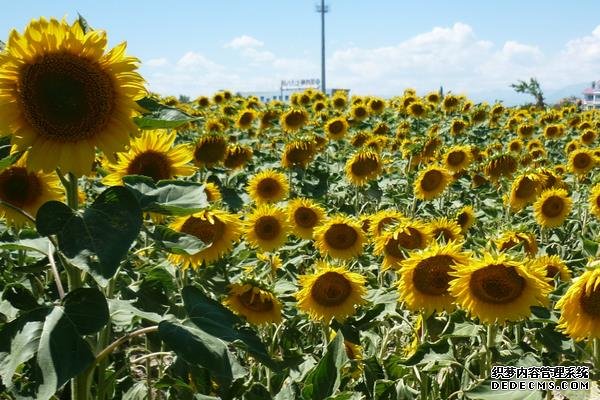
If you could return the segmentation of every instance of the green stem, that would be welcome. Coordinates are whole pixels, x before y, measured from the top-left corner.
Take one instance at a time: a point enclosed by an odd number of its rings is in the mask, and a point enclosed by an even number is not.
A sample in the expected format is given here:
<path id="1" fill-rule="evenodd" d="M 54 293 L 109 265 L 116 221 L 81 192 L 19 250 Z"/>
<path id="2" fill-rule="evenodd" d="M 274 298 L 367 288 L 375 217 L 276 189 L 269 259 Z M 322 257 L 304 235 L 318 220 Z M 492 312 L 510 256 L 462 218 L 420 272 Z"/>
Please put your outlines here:
<path id="1" fill-rule="evenodd" d="M 592 350 L 593 352 L 592 357 L 592 362 L 594 367 L 593 371 L 594 370 L 596 374 L 600 371 L 600 338 L 596 338 L 592 339 Z M 596 377 L 591 377 L 594 379 L 598 379 L 598 376 L 594 376 Z"/>
<path id="2" fill-rule="evenodd" d="M 497 330 L 497 326 L 493 324 L 489 324 L 487 327 L 485 355 L 485 369 L 483 372 L 483 377 L 489 377 L 491 374 L 491 370 L 493 358 L 493 348 L 495 348 L 495 342 Z"/>

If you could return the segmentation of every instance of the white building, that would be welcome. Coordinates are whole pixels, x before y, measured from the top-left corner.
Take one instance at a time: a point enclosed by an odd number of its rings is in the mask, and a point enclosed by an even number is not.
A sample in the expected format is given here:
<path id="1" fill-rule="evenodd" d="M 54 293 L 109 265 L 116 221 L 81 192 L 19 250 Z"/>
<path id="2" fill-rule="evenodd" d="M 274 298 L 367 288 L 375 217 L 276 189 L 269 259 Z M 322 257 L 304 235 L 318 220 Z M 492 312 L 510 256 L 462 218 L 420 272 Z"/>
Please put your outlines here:
<path id="1" fill-rule="evenodd" d="M 587 88 L 583 91 L 584 98 L 582 104 L 585 109 L 589 109 L 600 108 L 600 81 L 595 81 L 591 83 L 591 87 Z"/>

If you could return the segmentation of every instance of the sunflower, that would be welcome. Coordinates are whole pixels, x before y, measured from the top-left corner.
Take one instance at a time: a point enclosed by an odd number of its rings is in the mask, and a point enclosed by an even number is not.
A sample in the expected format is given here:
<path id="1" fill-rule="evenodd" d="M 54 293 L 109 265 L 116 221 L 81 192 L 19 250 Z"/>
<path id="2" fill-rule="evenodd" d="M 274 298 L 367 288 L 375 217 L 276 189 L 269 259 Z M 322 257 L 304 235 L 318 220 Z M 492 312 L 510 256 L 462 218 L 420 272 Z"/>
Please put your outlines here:
<path id="1" fill-rule="evenodd" d="M 297 198 L 288 203 L 287 209 L 288 219 L 294 233 L 297 236 L 304 239 L 313 239 L 313 229 L 322 222 L 325 215 L 325 210 L 311 199 L 301 198 Z"/>
<path id="2" fill-rule="evenodd" d="M 317 152 L 317 147 L 315 141 L 310 139 L 305 139 L 301 140 L 296 140 L 286 144 L 285 149 L 284 147 L 281 163 L 282 167 L 287 168 L 291 168 L 295 166 L 302 168 L 306 168 L 308 165 L 314 158 Z"/>
<path id="3" fill-rule="evenodd" d="M 451 134 L 455 136 L 460 135 L 467 127 L 467 122 L 461 119 L 454 119 L 451 124 L 450 129 Z"/>
<path id="4" fill-rule="evenodd" d="M 55 173 L 45 173 L 42 171 L 33 171 L 27 168 L 27 153 L 25 153 L 16 163 L 0 171 L 0 200 L 22 210 L 35 217 L 39 208 L 46 202 L 52 200 L 60 200 L 64 197 L 62 188 L 59 179 Z M 30 221 L 20 213 L 8 206 L 0 205 L 0 216 L 4 216 L 10 226 L 22 227 Z"/>
<path id="5" fill-rule="evenodd" d="M 541 177 L 536 174 L 522 174 L 513 181 L 511 187 L 510 196 L 508 200 L 510 207 L 515 211 L 519 211 L 531 203 L 535 201 L 541 189 Z"/>
<path id="6" fill-rule="evenodd" d="M 71 172 L 79 176 L 90 172 L 94 163 L 96 146 L 111 158 L 115 152 L 124 151 L 129 141 L 129 135 L 138 132 L 131 115 L 139 108 L 135 102 L 146 94 L 141 76 L 136 72 L 138 59 L 124 55 L 126 44 L 122 43 L 105 54 L 107 39 L 105 31 L 91 30 L 85 33 L 77 20 L 71 26 L 65 21 L 40 19 L 29 22 L 23 34 L 12 31 L 5 49 L 0 55 L 0 127 L 12 133 L 12 142 L 18 151 L 29 149 L 27 163 L 31 170 L 53 171 L 59 166 L 63 172 Z"/>
<path id="7" fill-rule="evenodd" d="M 472 206 L 465 206 L 461 209 L 460 209 L 456 215 L 455 220 L 461 228 L 462 233 L 467 232 L 475 222 L 476 219 L 475 212 Z"/>
<path id="8" fill-rule="evenodd" d="M 332 119 L 327 122 L 325 126 L 325 130 L 327 137 L 333 140 L 339 140 L 345 137 L 347 133 L 348 129 L 348 123 L 345 117 L 338 117 Z"/>
<path id="9" fill-rule="evenodd" d="M 451 176 L 449 172 L 445 168 L 432 165 L 421 171 L 414 184 L 414 193 L 417 198 L 426 200 L 430 200 L 440 195 L 445 189 L 450 182 Z"/>
<path id="10" fill-rule="evenodd" d="M 445 243 L 449 243 L 450 241 L 461 242 L 464 240 L 461 227 L 456 221 L 447 219 L 446 217 L 440 217 L 429 222 L 428 227 L 431 234 L 433 238 L 438 239 L 442 239 Z"/>
<path id="11" fill-rule="evenodd" d="M 444 165 L 448 171 L 457 172 L 467 169 L 472 160 L 472 156 L 469 147 L 465 146 L 453 146 L 448 150 L 444 156 Z"/>
<path id="12" fill-rule="evenodd" d="M 371 236 L 376 237 L 381 235 L 385 229 L 387 229 L 392 225 L 400 221 L 404 216 L 400 211 L 393 209 L 384 209 L 386 210 L 381 210 L 370 216 L 369 221 L 370 219 L 369 227 L 368 231 Z"/>
<path id="13" fill-rule="evenodd" d="M 235 242 L 239 241 L 242 231 L 242 224 L 237 215 L 231 214 L 221 210 L 216 209 L 201 212 L 175 219 L 169 226 L 170 229 L 196 237 L 210 246 L 194 254 L 170 254 L 168 257 L 171 262 L 185 269 L 191 267 L 195 269 L 205 263 L 212 263 L 231 251 Z"/>
<path id="14" fill-rule="evenodd" d="M 251 148 L 247 145 L 239 144 L 229 144 L 226 149 L 225 154 L 223 161 L 223 165 L 227 168 L 233 170 L 241 169 L 251 160 L 253 156 L 253 152 Z"/>
<path id="15" fill-rule="evenodd" d="M 117 164 L 106 164 L 106 169 L 112 173 L 103 178 L 102 182 L 106 185 L 122 185 L 122 177 L 129 175 L 140 175 L 152 178 L 156 182 L 160 180 L 171 179 L 177 176 L 191 176 L 195 171 L 195 167 L 186 164 L 193 160 L 193 155 L 188 145 L 183 144 L 175 146 L 176 132 L 167 133 L 166 131 L 144 131 L 140 137 L 132 140 L 129 151 L 117 153 Z"/>
<path id="16" fill-rule="evenodd" d="M 557 302 L 556 307 L 561 313 L 557 328 L 565 333 L 575 340 L 584 340 L 588 338 L 600 338 L 600 268 L 596 267 L 595 269 L 586 271 L 582 275 L 575 279 L 573 284 L 569 287 L 561 299 Z"/>
<path id="17" fill-rule="evenodd" d="M 367 104 L 369 112 L 372 115 L 376 115 L 380 114 L 384 111 L 385 107 L 385 100 L 384 100 L 380 98 L 370 98 Z"/>
<path id="18" fill-rule="evenodd" d="M 195 101 L 200 108 L 207 108 L 210 104 L 210 100 L 208 97 L 204 96 L 199 96 Z"/>
<path id="19" fill-rule="evenodd" d="M 538 248 L 535 235 L 529 232 L 517 232 L 512 230 L 508 230 L 501 235 L 495 242 L 496 247 L 498 251 L 503 252 L 512 248 L 519 245 L 522 245 L 524 250 L 530 257 L 534 257 L 538 253 Z"/>
<path id="20" fill-rule="evenodd" d="M 245 130 L 251 128 L 257 116 L 257 114 L 254 110 L 246 108 L 248 109 L 241 110 L 238 115 L 235 125 L 240 129 Z"/>
<path id="21" fill-rule="evenodd" d="M 362 304 L 367 291 L 365 287 L 366 281 L 365 277 L 357 273 L 348 271 L 344 266 L 335 267 L 324 262 L 317 262 L 315 274 L 300 276 L 298 280 L 301 289 L 296 293 L 299 309 L 309 314 L 312 319 L 328 323 L 332 318 L 341 321 L 355 313 L 355 307 Z"/>
<path id="22" fill-rule="evenodd" d="M 429 103 L 436 104 L 440 102 L 441 98 L 441 97 L 439 92 L 429 92 L 425 97 L 425 98 Z"/>
<path id="23" fill-rule="evenodd" d="M 378 153 L 370 150 L 360 150 L 353 155 L 346 163 L 345 168 L 346 177 L 354 186 L 362 186 L 366 184 L 371 180 L 375 178 L 381 174 L 383 170 L 383 163 Z"/>
<path id="24" fill-rule="evenodd" d="M 573 150 L 569 155 L 568 165 L 570 170 L 575 174 L 579 176 L 584 176 L 595 166 L 596 162 L 595 158 L 592 151 L 586 148 L 582 148 Z"/>
<path id="25" fill-rule="evenodd" d="M 536 220 L 538 224 L 544 227 L 549 228 L 560 226 L 572 209 L 573 202 L 565 189 L 548 189 L 542 193 L 538 199 L 534 204 L 534 211 Z"/>
<path id="26" fill-rule="evenodd" d="M 519 321 L 528 317 L 531 313 L 530 306 L 546 306 L 548 302 L 548 297 L 551 287 L 537 270 L 528 270 L 522 263 L 509 259 L 504 254 L 496 257 L 486 253 L 482 259 L 473 260 L 450 273 L 455 278 L 450 283 L 449 293 L 456 298 L 456 303 L 474 317 L 478 318 L 483 323 L 492 324 L 497 322 L 502 323 L 506 321 Z"/>
<path id="27" fill-rule="evenodd" d="M 254 325 L 259 325 L 273 323 L 278 323 L 282 321 L 281 310 L 282 306 L 280 302 L 273 293 L 252 283 L 234 283 L 229 286 L 229 292 L 227 297 L 224 301 L 224 304 L 238 315 L 245 317 L 248 322 Z"/>
<path id="28" fill-rule="evenodd" d="M 378 256 L 383 256 L 382 270 L 395 269 L 400 269 L 402 261 L 406 258 L 404 249 L 401 249 L 400 240 L 405 238 L 398 235 L 394 231 L 386 230 L 374 238 L 374 254 Z"/>
<path id="29" fill-rule="evenodd" d="M 517 134 L 522 138 L 527 138 L 532 136 L 535 131 L 535 126 L 531 124 L 527 123 L 522 123 L 524 124 L 520 124 L 517 128 Z"/>
<path id="30" fill-rule="evenodd" d="M 454 111 L 458 108 L 460 104 L 460 100 L 458 97 L 451 94 L 447 94 L 444 98 L 442 102 L 442 107 L 446 112 L 450 112 Z"/>
<path id="31" fill-rule="evenodd" d="M 334 108 L 339 109 L 343 109 L 347 107 L 348 101 L 345 95 L 335 94 L 331 100 L 331 102 Z"/>
<path id="32" fill-rule="evenodd" d="M 223 131 L 225 127 L 224 126 L 220 120 L 215 118 L 209 118 L 204 124 L 204 131 L 208 133 L 219 133 Z"/>
<path id="33" fill-rule="evenodd" d="M 517 153 L 521 153 L 521 150 L 522 152 L 524 146 L 523 141 L 519 138 L 513 138 L 508 144 L 508 149 L 510 152 Z"/>
<path id="34" fill-rule="evenodd" d="M 600 219 L 600 184 L 596 184 L 590 191 L 589 197 L 588 199 L 589 209 L 591 213 L 595 216 Z"/>
<path id="35" fill-rule="evenodd" d="M 248 182 L 247 191 L 251 199 L 258 204 L 273 203 L 277 202 L 283 199 L 288 195 L 289 189 L 289 185 L 287 177 L 284 174 L 271 169 L 268 169 L 253 176 Z"/>
<path id="36" fill-rule="evenodd" d="M 454 299 L 448 290 L 450 282 L 454 279 L 449 273 L 454 269 L 460 268 L 469 262 L 469 254 L 461 251 L 461 244 L 450 242 L 444 245 L 433 244 L 425 250 L 414 253 L 404 261 L 398 285 L 400 300 L 404 302 L 410 311 L 423 311 L 427 314 L 444 311 L 451 312 L 455 309 Z"/>
<path id="37" fill-rule="evenodd" d="M 301 129 L 308 121 L 308 113 L 304 109 L 298 108 L 293 108 L 281 115 L 280 120 L 280 125 L 284 131 L 292 133 L 297 131 Z"/>
<path id="38" fill-rule="evenodd" d="M 343 259 L 349 259 L 359 255 L 362 253 L 365 240 L 365 236 L 359 224 L 346 216 L 337 215 L 329 218 L 315 228 L 313 232 L 315 243 L 322 256 L 328 255 L 334 258 Z"/>
<path id="39" fill-rule="evenodd" d="M 204 193 L 206 194 L 207 200 L 208 202 L 212 203 L 221 201 L 222 197 L 219 187 L 214 183 L 210 182 L 205 182 L 204 185 Z"/>
<path id="40" fill-rule="evenodd" d="M 493 157 L 486 165 L 484 169 L 484 172 L 491 181 L 497 181 L 501 176 L 510 177 L 516 171 L 518 167 L 517 160 L 513 155 L 509 154 L 501 154 Z"/>
<path id="41" fill-rule="evenodd" d="M 558 278 L 562 282 L 567 282 L 571 281 L 571 273 L 564 262 L 559 256 L 555 255 L 545 255 L 531 260 L 529 267 L 531 269 L 539 269 L 542 275 L 549 279 L 553 279 Z"/>
<path id="42" fill-rule="evenodd" d="M 350 110 L 350 114 L 353 120 L 358 121 L 364 121 L 368 116 L 368 111 L 367 109 L 364 105 L 360 104 L 354 104 Z"/>
<path id="43" fill-rule="evenodd" d="M 258 247 L 263 251 L 271 251 L 283 245 L 287 239 L 289 227 L 285 213 L 280 209 L 271 205 L 262 205 L 254 210 L 246 219 L 245 233 L 247 241 L 252 245 Z"/>
<path id="44" fill-rule="evenodd" d="M 548 139 L 557 139 L 563 136 L 565 131 L 564 125 L 556 124 L 558 125 L 549 125 L 544 128 L 544 136 Z"/>
<path id="45" fill-rule="evenodd" d="M 414 117 L 419 118 L 425 116 L 429 110 L 426 104 L 422 103 L 423 102 L 416 100 L 418 101 L 413 101 L 407 108 L 407 112 Z"/>
<path id="46" fill-rule="evenodd" d="M 222 162 L 225 158 L 227 147 L 227 139 L 221 135 L 217 134 L 208 134 L 199 138 L 195 145 L 193 154 L 194 156 L 194 163 L 199 167 L 212 167 Z"/>
<path id="47" fill-rule="evenodd" d="M 276 120 L 279 116 L 279 111 L 271 109 L 272 110 L 267 110 L 261 113 L 260 116 L 260 130 L 262 131 L 272 126 L 274 120 Z"/>
<path id="48" fill-rule="evenodd" d="M 589 146 L 590 145 L 595 141 L 597 137 L 597 133 L 593 130 L 589 129 L 583 132 L 580 136 L 580 138 L 581 142 Z"/>

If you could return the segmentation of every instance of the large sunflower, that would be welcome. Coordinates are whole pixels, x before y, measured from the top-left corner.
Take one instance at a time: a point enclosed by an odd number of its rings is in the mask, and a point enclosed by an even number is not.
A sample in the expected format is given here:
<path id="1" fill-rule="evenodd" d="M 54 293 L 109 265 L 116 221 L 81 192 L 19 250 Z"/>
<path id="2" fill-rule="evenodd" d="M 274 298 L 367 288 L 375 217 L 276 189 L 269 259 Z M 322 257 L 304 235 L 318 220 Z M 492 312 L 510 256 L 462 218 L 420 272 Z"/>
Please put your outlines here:
<path id="1" fill-rule="evenodd" d="M 210 263 L 217 260 L 227 253 L 231 251 L 235 242 L 240 238 L 242 231 L 242 224 L 237 215 L 230 214 L 221 210 L 210 210 L 178 218 L 172 222 L 169 226 L 173 230 L 193 236 L 199 239 L 210 246 L 194 254 L 169 254 L 169 260 L 175 264 L 185 269 L 190 267 L 197 268 L 204 263 Z"/>
<path id="2" fill-rule="evenodd" d="M 281 302 L 277 299 L 273 293 L 251 283 L 235 283 L 230 285 L 228 295 L 223 303 L 237 314 L 245 317 L 248 322 L 255 325 L 259 325 L 271 323 L 278 323 L 282 320 L 281 311 Z"/>
<path id="3" fill-rule="evenodd" d="M 467 265 L 463 265 L 450 275 L 457 278 L 451 281 L 449 291 L 456 298 L 456 302 L 471 315 L 484 323 L 492 324 L 497 322 L 502 323 L 506 321 L 519 321 L 528 317 L 531 313 L 530 306 L 545 306 L 548 302 L 548 295 L 551 289 L 550 285 L 545 281 L 545 277 L 536 270 L 528 270 L 522 263 L 508 259 L 504 254 L 496 257 L 486 253 L 482 259 L 470 261 Z"/>
<path id="4" fill-rule="evenodd" d="M 575 279 L 573 284 L 569 287 L 564 295 L 556 304 L 556 308 L 561 310 L 561 315 L 557 327 L 575 340 L 583 340 L 587 338 L 600 338 L 600 267 L 595 269 L 586 271 L 582 275 Z"/>
<path id="5" fill-rule="evenodd" d="M 285 213 L 280 209 L 271 205 L 262 205 L 256 209 L 246 218 L 245 231 L 246 240 L 252 245 L 258 247 L 263 251 L 271 251 L 283 245 L 287 239 L 289 228 Z"/>
<path id="6" fill-rule="evenodd" d="M 107 164 L 106 168 L 112 173 L 103 178 L 102 182 L 107 185 L 122 185 L 122 177 L 129 175 L 141 175 L 149 177 L 155 181 L 170 179 L 176 176 L 188 176 L 194 174 L 195 168 L 187 164 L 193 159 L 193 155 L 188 145 L 183 144 L 174 146 L 176 132 L 168 133 L 164 131 L 144 131 L 140 137 L 132 140 L 129 151 L 117 153 L 117 164 Z"/>
<path id="7" fill-rule="evenodd" d="M 220 163 L 225 159 L 227 148 L 227 139 L 219 134 L 209 134 L 199 138 L 196 143 L 193 154 L 194 156 L 194 163 L 199 167 L 211 167 Z"/>
<path id="8" fill-rule="evenodd" d="M 27 168 L 27 154 L 25 154 L 13 165 L 0 171 L 0 200 L 13 206 L 25 211 L 32 216 L 35 217 L 38 210 L 46 201 L 55 200 L 60 200 L 64 197 L 62 188 L 59 180 L 56 174 L 39 171 L 35 172 Z M 19 227 L 30 221 L 20 213 L 7 206 L 0 205 L 0 216 L 4 216 L 9 224 L 15 226 Z"/>
<path id="9" fill-rule="evenodd" d="M 301 198 L 297 198 L 288 203 L 287 210 L 289 222 L 295 235 L 304 239 L 313 239 L 313 229 L 322 222 L 325 215 L 325 210 L 311 199 Z"/>
<path id="10" fill-rule="evenodd" d="M 451 176 L 449 172 L 444 168 L 432 165 L 421 171 L 414 184 L 414 192 L 416 197 L 420 199 L 430 200 L 440 195 L 445 189 L 450 182 Z"/>
<path id="11" fill-rule="evenodd" d="M 401 300 L 405 302 L 408 309 L 412 311 L 424 311 L 429 314 L 435 311 L 439 312 L 444 311 L 450 312 L 454 310 L 454 299 L 448 290 L 450 281 L 454 279 L 449 273 L 454 269 L 460 268 L 469 262 L 469 254 L 461 251 L 461 244 L 451 242 L 441 246 L 435 243 L 425 250 L 414 253 L 404 261 L 398 286 Z"/>
<path id="12" fill-rule="evenodd" d="M 363 303 L 366 292 L 365 284 L 367 279 L 356 272 L 350 272 L 343 266 L 335 267 L 320 261 L 314 274 L 300 276 L 298 281 L 301 288 L 296 295 L 298 302 L 298 308 L 307 313 L 315 320 L 321 320 L 327 323 L 333 318 L 340 321 L 355 313 L 355 307 Z"/>
<path id="13" fill-rule="evenodd" d="M 282 173 L 270 169 L 261 172 L 255 175 L 249 180 L 247 190 L 251 199 L 258 204 L 274 203 L 283 199 L 288 195 L 289 189 L 289 185 L 287 177 Z"/>
<path id="14" fill-rule="evenodd" d="M 513 181 L 511 186 L 510 197 L 508 197 L 508 202 L 511 208 L 515 211 L 519 211 L 535 200 L 540 192 L 542 180 L 540 176 L 536 174 L 522 174 Z"/>
<path id="15" fill-rule="evenodd" d="M 141 76 L 136 72 L 138 59 L 124 55 L 126 44 L 122 43 L 106 53 L 107 37 L 104 31 L 90 30 L 85 33 L 78 21 L 70 25 L 65 21 L 40 19 L 29 22 L 23 35 L 14 30 L 10 34 L 5 50 L 0 54 L 0 129 L 12 132 L 12 142 L 20 151 L 29 148 L 28 167 L 32 170 L 52 171 L 58 166 L 65 172 L 82 175 L 90 172 L 94 163 L 96 146 L 111 158 L 115 152 L 124 151 L 129 141 L 129 135 L 138 131 L 131 117 L 138 108 L 135 102 L 146 94 Z"/>
<path id="16" fill-rule="evenodd" d="M 345 168 L 346 177 L 353 185 L 362 186 L 382 173 L 383 169 L 383 164 L 381 158 L 377 152 L 366 150 L 361 150 L 353 155 L 346 163 Z"/>
<path id="17" fill-rule="evenodd" d="M 538 224 L 544 227 L 549 228 L 560 226 L 564 221 L 572 208 L 573 202 L 565 189 L 548 189 L 542 193 L 538 199 L 534 204 L 534 211 L 536 220 Z"/>
<path id="18" fill-rule="evenodd" d="M 343 259 L 348 259 L 359 255 L 362 253 L 365 237 L 359 224 L 347 216 L 337 215 L 326 219 L 324 223 L 316 227 L 313 234 L 317 248 L 323 256 L 328 255 L 334 258 Z"/>
<path id="19" fill-rule="evenodd" d="M 234 170 L 241 169 L 251 160 L 253 156 L 253 151 L 248 145 L 238 144 L 237 143 L 232 145 L 228 145 L 226 149 L 223 164 L 226 168 Z"/>

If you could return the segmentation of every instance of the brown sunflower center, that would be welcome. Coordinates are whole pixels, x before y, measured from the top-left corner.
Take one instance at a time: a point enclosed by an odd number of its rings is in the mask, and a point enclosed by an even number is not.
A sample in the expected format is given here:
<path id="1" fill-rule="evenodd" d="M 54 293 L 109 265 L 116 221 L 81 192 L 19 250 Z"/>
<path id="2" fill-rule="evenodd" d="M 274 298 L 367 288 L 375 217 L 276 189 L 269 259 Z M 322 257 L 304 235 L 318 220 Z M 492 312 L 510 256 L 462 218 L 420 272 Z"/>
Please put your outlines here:
<path id="1" fill-rule="evenodd" d="M 600 319 L 600 287 L 595 287 L 597 288 L 590 293 L 591 294 L 587 294 L 583 291 L 580 298 L 580 304 L 584 312 L 589 316 L 595 319 Z"/>
<path id="2" fill-rule="evenodd" d="M 294 215 L 294 221 L 296 225 L 302 228 L 313 228 L 318 221 L 318 217 L 315 211 L 308 207 L 298 207 L 294 212 L 293 217 Z"/>
<path id="3" fill-rule="evenodd" d="M 470 219 L 469 215 L 465 212 L 462 212 L 457 215 L 456 220 L 459 225 L 459 226 L 464 227 L 467 225 Z"/>
<path id="4" fill-rule="evenodd" d="M 254 232 L 259 239 L 264 240 L 273 240 L 281 233 L 282 229 L 281 225 L 279 221 L 276 217 L 270 215 L 266 215 L 258 218 L 254 226 Z"/>
<path id="5" fill-rule="evenodd" d="M 245 127 L 243 126 L 247 126 L 251 124 L 254 118 L 254 114 L 250 112 L 245 112 L 240 116 L 239 121 L 239 125 Z"/>
<path id="6" fill-rule="evenodd" d="M 264 199 L 270 199 L 275 197 L 279 194 L 282 189 L 281 185 L 275 178 L 267 177 L 260 180 L 257 185 L 256 190 L 259 196 Z"/>
<path id="7" fill-rule="evenodd" d="M 532 197 L 535 193 L 537 186 L 535 182 L 527 177 L 523 177 L 518 184 L 516 189 L 515 194 L 517 198 L 526 199 Z"/>
<path id="8" fill-rule="evenodd" d="M 38 177 L 33 173 L 28 171 L 23 167 L 10 167 L 0 173 L 0 199 L 16 207 L 21 208 L 32 204 L 39 198 L 42 193 L 42 186 Z"/>
<path id="9" fill-rule="evenodd" d="M 560 273 L 560 269 L 556 266 L 551 264 L 547 264 L 549 265 L 546 265 L 546 277 L 549 278 L 553 278 L 558 274 Z"/>
<path id="10" fill-rule="evenodd" d="M 388 239 L 384 247 L 384 253 L 386 256 L 390 256 L 396 259 L 403 260 L 405 257 L 399 246 L 399 242 L 398 240 L 391 237 L 392 238 Z"/>
<path id="11" fill-rule="evenodd" d="M 552 218 L 559 216 L 562 212 L 564 208 L 564 203 L 563 199 L 559 196 L 549 196 L 544 202 L 542 206 L 542 212 L 545 217 Z"/>
<path id="12" fill-rule="evenodd" d="M 334 272 L 328 272 L 317 278 L 311 289 L 311 296 L 314 301 L 320 305 L 325 306 L 337 306 L 343 304 L 350 295 L 352 291 L 352 287 L 349 281 L 341 274 Z"/>
<path id="13" fill-rule="evenodd" d="M 62 142 L 76 142 L 93 137 L 102 131 L 109 122 L 115 105 L 114 82 L 98 63 L 76 55 L 67 53 L 51 53 L 36 58 L 32 63 L 24 65 L 20 71 L 18 86 L 20 95 L 20 101 L 25 117 L 38 134 L 47 139 Z"/>
<path id="14" fill-rule="evenodd" d="M 367 111 L 364 107 L 360 106 L 361 107 L 356 107 L 354 110 L 354 116 L 357 118 L 362 118 L 366 116 L 367 115 Z"/>
<path id="15" fill-rule="evenodd" d="M 151 150 L 147 150 L 142 153 L 137 155 L 130 163 L 127 168 L 127 175 L 141 175 L 149 177 L 156 181 L 167 179 L 171 178 L 171 164 L 167 156 L 163 153 Z"/>
<path id="16" fill-rule="evenodd" d="M 470 281 L 470 292 L 479 300 L 487 303 L 496 304 L 507 304 L 519 298 L 524 290 L 526 285 L 525 279 L 520 276 L 512 266 L 508 267 L 501 264 L 497 265 L 491 265 L 473 272 Z"/>
<path id="17" fill-rule="evenodd" d="M 372 173 L 378 168 L 378 164 L 377 160 L 369 157 L 361 157 L 356 160 L 351 164 L 351 168 L 352 174 L 356 176 L 361 177 L 367 176 Z"/>
<path id="18" fill-rule="evenodd" d="M 295 110 L 292 111 L 288 112 L 285 117 L 285 123 L 288 127 L 293 128 L 298 128 L 305 124 L 305 117 L 304 115 L 301 111 Z"/>
<path id="19" fill-rule="evenodd" d="M 181 232 L 192 235 L 196 237 L 205 243 L 212 243 L 222 238 L 225 232 L 226 225 L 214 215 L 212 223 L 206 219 L 193 217 L 189 217 L 184 223 L 181 228 Z"/>
<path id="20" fill-rule="evenodd" d="M 449 283 L 453 278 L 449 275 L 450 267 L 454 262 L 453 258 L 447 255 L 437 255 L 425 259 L 419 262 L 416 267 L 413 274 L 413 283 L 416 289 L 425 294 L 435 296 L 445 295 L 448 291 Z"/>
<path id="21" fill-rule="evenodd" d="M 573 161 L 573 166 L 577 169 L 586 169 L 592 162 L 592 160 L 589 154 L 585 153 L 579 153 L 574 156 Z"/>
<path id="22" fill-rule="evenodd" d="M 437 238 L 441 237 L 445 242 L 449 242 L 451 240 L 455 239 L 453 232 L 449 229 L 444 227 L 438 227 L 432 230 L 432 232 L 433 236 Z"/>
<path id="23" fill-rule="evenodd" d="M 335 99 L 334 97 L 333 103 L 336 108 L 341 108 L 345 106 L 346 105 L 346 101 L 344 98 L 336 97 Z"/>
<path id="24" fill-rule="evenodd" d="M 443 179 L 443 173 L 437 170 L 430 170 L 425 173 L 420 183 L 421 188 L 425 191 L 428 192 L 436 190 L 441 184 Z"/>
<path id="25" fill-rule="evenodd" d="M 409 229 L 403 231 L 398 234 L 397 238 L 399 245 L 406 249 L 412 250 L 424 247 L 424 240 L 423 236 L 419 230 L 412 227 L 407 228 Z"/>
<path id="26" fill-rule="evenodd" d="M 226 152 L 227 145 L 225 140 L 221 138 L 215 137 L 207 138 L 201 139 L 195 148 L 194 153 L 194 159 L 198 162 L 208 165 L 216 164 L 217 163 L 224 159 Z"/>
<path id="27" fill-rule="evenodd" d="M 289 147 L 285 153 L 285 157 L 290 164 L 303 166 L 312 158 L 313 154 L 313 150 L 309 144 L 302 143 L 298 143 Z"/>
<path id="28" fill-rule="evenodd" d="M 250 158 L 250 154 L 242 148 L 235 147 L 234 149 L 228 150 L 225 158 L 223 163 L 225 167 L 232 169 L 238 168 L 242 166 L 247 162 L 248 162 Z"/>
<path id="29" fill-rule="evenodd" d="M 449 165 L 453 166 L 457 166 L 461 165 L 464 161 L 466 157 L 465 153 L 462 151 L 453 151 L 449 153 L 447 160 Z"/>
<path id="30" fill-rule="evenodd" d="M 328 132 L 332 135 L 338 135 L 344 132 L 344 130 L 345 126 L 343 122 L 339 120 L 335 120 L 328 124 L 327 129 L 328 127 Z"/>
<path id="31" fill-rule="evenodd" d="M 251 289 L 242 294 L 237 296 L 239 300 L 245 308 L 257 312 L 267 312 L 272 310 L 274 306 L 273 301 L 269 298 L 263 298 L 258 294 Z"/>
<path id="32" fill-rule="evenodd" d="M 325 233 L 324 238 L 328 246 L 334 249 L 338 249 L 342 250 L 350 248 L 356 244 L 358 239 L 358 234 L 354 228 L 344 223 L 337 223 L 330 226 Z"/>

